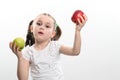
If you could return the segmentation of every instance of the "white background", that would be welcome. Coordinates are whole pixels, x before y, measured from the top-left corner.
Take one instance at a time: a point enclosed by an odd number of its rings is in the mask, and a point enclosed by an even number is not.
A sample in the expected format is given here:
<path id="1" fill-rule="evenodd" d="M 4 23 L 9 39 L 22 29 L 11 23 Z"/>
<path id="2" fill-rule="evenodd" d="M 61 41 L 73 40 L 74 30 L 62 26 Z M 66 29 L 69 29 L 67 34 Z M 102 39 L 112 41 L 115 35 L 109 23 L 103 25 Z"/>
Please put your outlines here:
<path id="1" fill-rule="evenodd" d="M 66 80 L 120 80 L 120 11 L 119 6 L 120 8 L 119 0 L 1 0 L 0 3 L 0 80 L 17 80 L 16 74 L 17 66 L 17 59 L 16 57 L 9 48 L 9 42 L 13 40 L 16 37 L 22 37 L 25 39 L 29 21 L 36 17 L 38 14 L 43 13 L 45 12 L 50 14 L 54 17 L 61 28 L 62 30 L 62 35 L 60 39 L 60 42 L 65 45 L 72 46 L 74 38 L 74 34 L 75 24 L 71 21 L 71 17 L 73 13 L 76 9 L 80 9 L 84 11 L 88 17 L 88 20 L 81 32 L 82 42 L 81 54 L 78 56 L 68 56 L 62 55 L 62 59 L 63 69 L 65 77 Z"/>

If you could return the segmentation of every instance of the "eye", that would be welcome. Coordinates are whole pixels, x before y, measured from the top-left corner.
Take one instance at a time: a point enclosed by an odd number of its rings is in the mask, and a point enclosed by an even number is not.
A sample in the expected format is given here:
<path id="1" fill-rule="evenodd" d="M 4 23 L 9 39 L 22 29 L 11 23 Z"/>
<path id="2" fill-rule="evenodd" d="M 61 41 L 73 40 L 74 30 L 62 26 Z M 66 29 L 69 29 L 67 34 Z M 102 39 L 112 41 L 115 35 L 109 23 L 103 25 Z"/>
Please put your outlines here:
<path id="1" fill-rule="evenodd" d="M 46 28 L 50 28 L 50 26 L 48 25 L 46 25 Z"/>
<path id="2" fill-rule="evenodd" d="M 35 23 L 39 26 L 42 25 L 40 22 Z"/>

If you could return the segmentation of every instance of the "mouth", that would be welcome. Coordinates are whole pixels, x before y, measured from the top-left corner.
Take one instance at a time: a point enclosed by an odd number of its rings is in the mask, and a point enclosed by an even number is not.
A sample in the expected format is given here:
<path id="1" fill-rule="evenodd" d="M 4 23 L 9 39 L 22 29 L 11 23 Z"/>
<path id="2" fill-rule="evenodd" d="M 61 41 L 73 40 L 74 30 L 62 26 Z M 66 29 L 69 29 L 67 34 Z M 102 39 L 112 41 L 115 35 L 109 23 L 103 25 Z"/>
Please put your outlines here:
<path id="1" fill-rule="evenodd" d="M 41 32 L 38 32 L 38 34 L 43 35 L 45 33 Z"/>

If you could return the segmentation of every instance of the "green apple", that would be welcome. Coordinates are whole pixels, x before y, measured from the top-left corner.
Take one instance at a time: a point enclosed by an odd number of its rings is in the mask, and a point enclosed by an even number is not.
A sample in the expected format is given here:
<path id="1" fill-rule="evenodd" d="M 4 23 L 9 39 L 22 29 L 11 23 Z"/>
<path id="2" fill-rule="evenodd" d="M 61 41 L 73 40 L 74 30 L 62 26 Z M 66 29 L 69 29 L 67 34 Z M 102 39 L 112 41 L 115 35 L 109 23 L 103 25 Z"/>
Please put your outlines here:
<path id="1" fill-rule="evenodd" d="M 21 51 L 24 47 L 25 45 L 25 43 L 24 39 L 20 37 L 16 37 L 13 41 L 13 44 L 14 42 L 16 46 L 20 48 Z"/>

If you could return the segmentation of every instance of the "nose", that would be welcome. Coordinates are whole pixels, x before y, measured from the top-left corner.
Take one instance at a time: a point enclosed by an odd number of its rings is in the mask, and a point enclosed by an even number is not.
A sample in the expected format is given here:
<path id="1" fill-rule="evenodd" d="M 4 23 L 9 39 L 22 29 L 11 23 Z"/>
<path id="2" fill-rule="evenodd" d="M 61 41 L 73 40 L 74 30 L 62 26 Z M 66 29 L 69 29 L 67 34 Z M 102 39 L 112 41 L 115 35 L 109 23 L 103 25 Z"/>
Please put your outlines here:
<path id="1" fill-rule="evenodd" d="M 46 26 L 42 25 L 38 28 L 40 29 L 44 29 L 45 27 Z"/>

